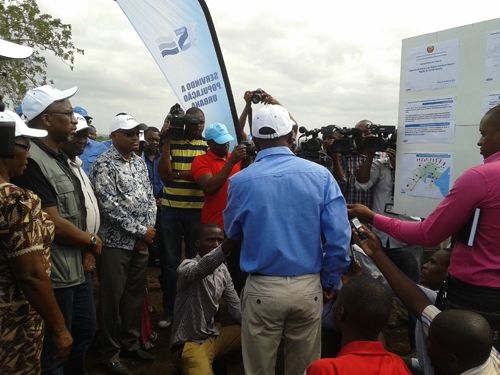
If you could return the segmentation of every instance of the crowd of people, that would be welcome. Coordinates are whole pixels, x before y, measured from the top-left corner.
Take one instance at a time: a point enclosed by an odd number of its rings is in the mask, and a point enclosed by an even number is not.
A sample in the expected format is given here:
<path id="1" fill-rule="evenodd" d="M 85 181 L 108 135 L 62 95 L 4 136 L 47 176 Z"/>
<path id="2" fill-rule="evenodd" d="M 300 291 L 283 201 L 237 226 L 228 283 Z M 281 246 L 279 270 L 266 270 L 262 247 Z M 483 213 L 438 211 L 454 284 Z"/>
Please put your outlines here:
<path id="1" fill-rule="evenodd" d="M 345 135 L 325 129 L 320 152 L 332 160 L 328 167 L 299 156 L 298 122 L 278 100 L 263 90 L 244 92 L 245 107 L 239 119 L 239 143 L 230 152 L 229 145 L 235 140 L 224 124 L 208 119 L 200 108 L 172 107 L 161 127 L 148 126 L 122 111 L 110 120 L 108 141 L 98 143 L 88 110 L 71 103 L 79 88 L 61 90 L 47 85 L 27 90 L 17 113 L 0 104 L 0 126 L 10 127 L 13 136 L 0 140 L 6 151 L 0 158 L 0 269 L 0 370 L 2 374 L 85 374 L 89 348 L 94 345 L 103 369 L 112 374 L 132 374 L 120 358 L 127 357 L 140 361 L 156 360 L 140 340 L 149 260 L 158 257 L 163 298 L 160 328 L 170 327 L 170 355 L 178 370 L 185 374 L 218 374 L 216 362 L 229 353 L 241 351 L 245 374 L 274 374 L 280 346 L 286 374 L 500 374 L 500 254 L 495 245 L 500 233 L 500 105 L 490 109 L 480 121 L 478 145 L 485 162 L 464 172 L 435 210 L 423 220 L 399 215 L 393 208 L 396 156 L 394 139 L 382 150 L 370 147 L 372 121 L 362 120 L 353 127 L 351 148 L 336 147 Z M 384 348 L 383 331 L 397 303 L 408 309 L 409 343 L 416 355 L 404 359 Z M 458 235 L 478 207 L 481 213 L 474 244 L 463 243 Z M 434 253 L 424 265 L 423 246 L 435 246 L 449 239 L 449 246 Z M 217 319 L 222 299 L 233 321 L 222 327 Z M 333 325 L 338 345 L 324 337 Z M 97 278 L 99 292 L 95 298 L 93 283 Z M 355 217 L 365 224 L 352 226 Z M 251 138 L 244 130 L 248 119 Z"/>

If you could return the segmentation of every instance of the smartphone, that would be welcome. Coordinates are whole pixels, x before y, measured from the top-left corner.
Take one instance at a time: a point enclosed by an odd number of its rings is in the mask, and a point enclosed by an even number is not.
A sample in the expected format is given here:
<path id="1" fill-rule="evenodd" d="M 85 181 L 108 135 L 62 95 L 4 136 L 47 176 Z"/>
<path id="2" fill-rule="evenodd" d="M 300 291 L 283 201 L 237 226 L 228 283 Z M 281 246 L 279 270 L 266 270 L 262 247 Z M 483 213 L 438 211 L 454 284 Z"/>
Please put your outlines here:
<path id="1" fill-rule="evenodd" d="M 367 237 L 365 233 L 363 232 L 362 225 L 358 218 L 356 217 L 354 217 L 354 218 L 350 220 L 351 227 L 356 230 L 356 232 L 361 240 L 363 240 L 367 239 Z"/>

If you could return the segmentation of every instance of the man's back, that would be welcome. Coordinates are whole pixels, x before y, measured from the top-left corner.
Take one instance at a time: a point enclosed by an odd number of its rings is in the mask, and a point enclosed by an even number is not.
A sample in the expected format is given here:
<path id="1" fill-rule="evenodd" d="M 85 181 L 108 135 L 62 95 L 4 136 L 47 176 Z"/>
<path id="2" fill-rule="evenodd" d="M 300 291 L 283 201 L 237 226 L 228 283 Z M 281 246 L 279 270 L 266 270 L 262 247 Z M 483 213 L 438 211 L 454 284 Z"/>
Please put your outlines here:
<path id="1" fill-rule="evenodd" d="M 289 149 L 289 144 L 293 142 L 293 121 L 286 109 L 278 105 L 265 105 L 253 114 L 252 133 L 258 154 L 253 164 L 230 178 L 227 207 L 224 213 L 224 222 L 227 235 L 230 240 L 241 240 L 241 269 L 248 273 L 242 300 L 242 353 L 246 374 L 274 373 L 278 344 L 283 341 L 284 370 L 287 375 L 302 375 L 308 364 L 320 357 L 321 310 L 324 291 L 339 287 L 341 275 L 349 264 L 347 250 L 351 232 L 347 218 L 346 204 L 338 186 L 327 169 L 315 163 L 296 157 Z"/>
<path id="2" fill-rule="evenodd" d="M 326 212 L 340 218 L 345 217 L 345 202 L 338 187 L 329 171 L 315 163 L 296 157 L 285 147 L 276 147 L 260 151 L 255 163 L 230 178 L 228 204 L 224 214 L 227 234 L 231 238 L 242 230 L 243 238 L 241 254 L 241 265 L 245 272 L 277 276 L 300 275 L 320 272 L 323 260 L 323 256 L 320 238 L 324 231 L 331 231 L 341 237 L 351 237 L 345 233 L 347 227 L 331 222 L 326 222 Z M 345 260 L 338 263 L 341 268 L 345 264 Z"/>

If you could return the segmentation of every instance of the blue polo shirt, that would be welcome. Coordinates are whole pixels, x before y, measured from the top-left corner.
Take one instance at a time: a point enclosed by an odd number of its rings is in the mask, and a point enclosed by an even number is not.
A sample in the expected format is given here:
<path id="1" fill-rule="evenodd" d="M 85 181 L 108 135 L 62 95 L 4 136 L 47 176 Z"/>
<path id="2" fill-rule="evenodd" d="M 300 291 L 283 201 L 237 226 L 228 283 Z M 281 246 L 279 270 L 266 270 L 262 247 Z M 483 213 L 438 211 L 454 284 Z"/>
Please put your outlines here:
<path id="1" fill-rule="evenodd" d="M 274 147 L 259 151 L 255 162 L 230 178 L 227 204 L 224 214 L 225 229 L 229 239 L 242 240 L 240 263 L 241 269 L 246 272 L 274 276 L 297 276 L 307 274 L 320 273 L 323 289 L 330 289 L 339 286 L 341 276 L 349 265 L 349 249 L 351 233 L 345 200 L 331 173 L 324 167 L 296 156 L 286 147 Z"/>

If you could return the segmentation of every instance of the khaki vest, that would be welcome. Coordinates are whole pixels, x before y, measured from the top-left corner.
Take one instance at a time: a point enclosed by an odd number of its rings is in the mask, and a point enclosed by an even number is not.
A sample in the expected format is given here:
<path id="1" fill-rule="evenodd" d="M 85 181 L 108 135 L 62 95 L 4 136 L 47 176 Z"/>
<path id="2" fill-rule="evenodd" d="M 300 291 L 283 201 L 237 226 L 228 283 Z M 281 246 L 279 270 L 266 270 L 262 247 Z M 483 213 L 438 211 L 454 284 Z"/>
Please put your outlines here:
<path id="1" fill-rule="evenodd" d="M 82 203 L 78 191 L 79 187 L 75 187 L 72 179 L 68 176 L 66 171 L 62 169 L 55 158 L 43 150 L 33 142 L 31 142 L 30 156 L 39 166 L 43 174 L 55 189 L 57 196 L 57 207 L 60 216 L 69 221 L 77 227 L 84 230 L 85 226 L 84 218 L 85 207 Z M 84 275 L 81 252 L 82 248 L 73 246 L 64 245 L 54 241 L 51 246 L 51 257 L 52 263 L 51 274 L 51 278 L 54 288 L 74 286 L 84 282 Z"/>

